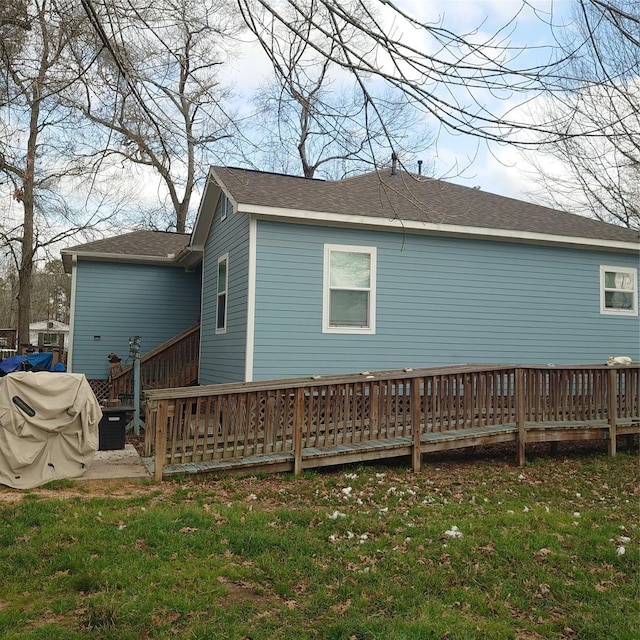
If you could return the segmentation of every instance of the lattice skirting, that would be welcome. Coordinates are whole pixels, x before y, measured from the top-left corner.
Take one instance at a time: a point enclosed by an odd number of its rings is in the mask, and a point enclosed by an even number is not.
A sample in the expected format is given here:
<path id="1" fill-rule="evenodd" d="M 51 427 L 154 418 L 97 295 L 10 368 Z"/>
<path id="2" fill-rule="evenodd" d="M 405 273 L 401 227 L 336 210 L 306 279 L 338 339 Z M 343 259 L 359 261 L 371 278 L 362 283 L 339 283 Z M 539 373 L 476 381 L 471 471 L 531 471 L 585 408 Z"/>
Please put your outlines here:
<path id="1" fill-rule="evenodd" d="M 99 402 L 106 402 L 109 398 L 109 381 L 106 379 L 87 379 L 96 397 Z"/>

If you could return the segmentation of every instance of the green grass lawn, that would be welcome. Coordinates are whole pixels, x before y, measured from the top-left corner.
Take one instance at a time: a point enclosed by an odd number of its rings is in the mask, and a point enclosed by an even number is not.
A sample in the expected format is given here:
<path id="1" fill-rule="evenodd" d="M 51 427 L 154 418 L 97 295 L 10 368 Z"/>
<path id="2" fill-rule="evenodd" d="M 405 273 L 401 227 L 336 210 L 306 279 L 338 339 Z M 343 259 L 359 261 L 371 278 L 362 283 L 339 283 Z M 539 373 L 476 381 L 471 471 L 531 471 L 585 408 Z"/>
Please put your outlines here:
<path id="1" fill-rule="evenodd" d="M 418 476 L 400 466 L 351 467 L 294 478 L 288 475 L 239 478 L 205 476 L 151 485 L 61 483 L 23 493 L 0 488 L 0 638 L 5 640 L 144 639 L 327 639 L 362 640 L 590 638 L 619 640 L 640 638 L 638 451 L 620 453 L 615 459 L 589 450 L 562 455 L 531 456 L 524 470 L 514 465 L 510 457 L 428 456 Z"/>

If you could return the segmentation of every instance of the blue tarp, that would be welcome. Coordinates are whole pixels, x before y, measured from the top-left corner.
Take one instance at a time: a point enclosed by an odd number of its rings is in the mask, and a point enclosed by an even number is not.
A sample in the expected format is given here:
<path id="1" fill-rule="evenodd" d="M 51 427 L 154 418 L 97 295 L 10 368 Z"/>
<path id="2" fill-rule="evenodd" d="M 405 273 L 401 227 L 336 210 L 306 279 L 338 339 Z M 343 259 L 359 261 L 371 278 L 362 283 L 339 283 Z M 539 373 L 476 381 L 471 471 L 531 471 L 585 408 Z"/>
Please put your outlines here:
<path id="1" fill-rule="evenodd" d="M 5 374 L 20 371 L 34 369 L 40 371 L 53 371 L 62 372 L 67 371 L 63 363 L 59 362 L 52 366 L 53 358 L 53 354 L 49 352 L 36 353 L 19 356 L 12 356 L 0 361 L 0 373 Z"/>
<path id="2" fill-rule="evenodd" d="M 26 356 L 12 356 L 1 361 L 0 362 L 0 370 L 5 374 L 13 372 L 22 370 L 22 365 L 26 360 Z"/>

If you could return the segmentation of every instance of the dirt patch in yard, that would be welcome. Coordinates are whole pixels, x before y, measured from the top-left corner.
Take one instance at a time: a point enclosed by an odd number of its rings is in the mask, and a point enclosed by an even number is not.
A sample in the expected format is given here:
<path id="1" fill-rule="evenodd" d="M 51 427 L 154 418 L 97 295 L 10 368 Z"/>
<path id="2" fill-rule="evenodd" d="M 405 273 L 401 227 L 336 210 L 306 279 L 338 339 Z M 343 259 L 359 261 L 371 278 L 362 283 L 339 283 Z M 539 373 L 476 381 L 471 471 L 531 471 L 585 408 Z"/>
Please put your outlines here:
<path id="1" fill-rule="evenodd" d="M 36 496 L 40 498 L 64 500 L 74 498 L 84 499 L 99 497 L 129 498 L 156 492 L 163 494 L 173 493 L 176 489 L 169 483 L 165 483 L 151 486 L 133 482 L 117 481 L 95 481 L 88 483 L 76 483 L 64 480 L 59 482 L 70 485 L 61 487 L 58 481 L 50 488 L 46 486 L 25 490 L 20 490 L 0 485 L 0 503 L 13 503 L 18 502 L 26 497 Z"/>
<path id="2" fill-rule="evenodd" d="M 156 493 L 160 499 L 171 496 L 176 490 L 176 484 L 170 481 L 148 484 L 118 480 L 91 481 L 87 483 L 64 480 L 53 484 L 50 489 L 46 486 L 27 490 L 17 490 L 0 484 L 0 504 L 18 502 L 28 496 L 35 496 L 48 499 L 85 499 L 100 497 L 128 498 Z M 429 470 L 436 473 L 442 482 L 446 482 L 448 478 L 458 478 L 465 468 L 477 461 L 485 461 L 492 460 L 502 465 L 512 465 L 516 470 L 515 455 L 515 446 L 508 445 L 495 445 L 428 454 L 423 457 L 423 472 Z M 531 462 L 538 457 L 563 459 L 578 456 L 598 455 L 607 456 L 607 444 L 603 441 L 581 441 L 577 442 L 563 442 L 555 449 L 548 443 L 527 445 L 527 460 Z M 635 436 L 627 439 L 623 438 L 618 443 L 618 452 L 639 454 L 640 440 Z M 344 473 L 345 469 L 355 469 L 355 466 L 339 466 L 332 469 L 317 470 L 319 474 Z M 387 461 L 385 467 L 398 467 L 407 468 L 407 461 L 402 459 Z M 127 443 L 133 444 L 139 452 L 142 448 L 142 438 L 127 438 Z M 208 484 L 216 479 L 205 476 L 194 476 L 194 482 L 203 482 Z M 277 483 L 280 478 L 276 475 L 272 480 Z M 263 478 L 262 483 L 269 482 Z"/>

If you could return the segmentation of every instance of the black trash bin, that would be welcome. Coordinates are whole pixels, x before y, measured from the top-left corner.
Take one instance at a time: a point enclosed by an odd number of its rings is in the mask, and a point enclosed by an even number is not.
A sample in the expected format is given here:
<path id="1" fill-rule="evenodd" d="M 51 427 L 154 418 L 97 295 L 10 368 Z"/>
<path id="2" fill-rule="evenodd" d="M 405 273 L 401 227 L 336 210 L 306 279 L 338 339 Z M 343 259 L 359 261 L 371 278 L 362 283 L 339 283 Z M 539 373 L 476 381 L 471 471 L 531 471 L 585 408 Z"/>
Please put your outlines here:
<path id="1" fill-rule="evenodd" d="M 99 450 L 113 450 L 125 448 L 125 430 L 130 415 L 134 412 L 132 407 L 115 406 L 102 409 L 103 416 L 99 423 Z"/>

